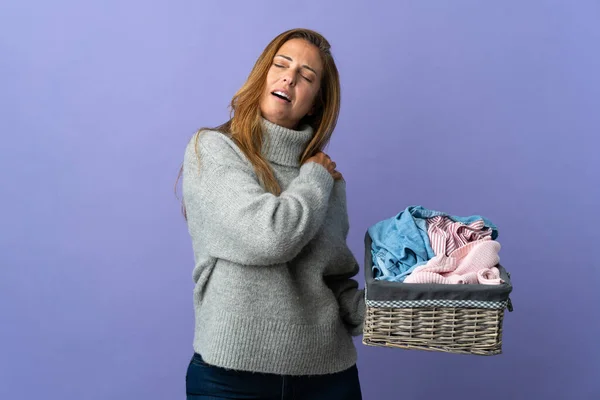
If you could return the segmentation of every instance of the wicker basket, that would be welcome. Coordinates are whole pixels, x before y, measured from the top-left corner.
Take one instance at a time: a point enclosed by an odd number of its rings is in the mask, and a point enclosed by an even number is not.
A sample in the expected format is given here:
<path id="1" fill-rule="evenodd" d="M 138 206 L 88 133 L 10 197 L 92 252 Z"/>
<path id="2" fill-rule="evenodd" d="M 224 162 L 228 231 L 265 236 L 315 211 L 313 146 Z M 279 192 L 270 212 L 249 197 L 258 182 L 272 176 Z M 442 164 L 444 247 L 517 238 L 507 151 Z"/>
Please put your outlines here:
<path id="1" fill-rule="evenodd" d="M 363 341 L 365 345 L 477 355 L 496 355 L 502 353 L 502 330 L 505 307 L 512 311 L 512 305 L 509 298 L 512 287 L 509 275 L 502 266 L 498 265 L 504 283 L 500 285 L 465 285 L 411 284 L 374 280 L 372 274 L 371 238 L 367 231 L 365 244 L 366 317 L 363 334 Z"/>

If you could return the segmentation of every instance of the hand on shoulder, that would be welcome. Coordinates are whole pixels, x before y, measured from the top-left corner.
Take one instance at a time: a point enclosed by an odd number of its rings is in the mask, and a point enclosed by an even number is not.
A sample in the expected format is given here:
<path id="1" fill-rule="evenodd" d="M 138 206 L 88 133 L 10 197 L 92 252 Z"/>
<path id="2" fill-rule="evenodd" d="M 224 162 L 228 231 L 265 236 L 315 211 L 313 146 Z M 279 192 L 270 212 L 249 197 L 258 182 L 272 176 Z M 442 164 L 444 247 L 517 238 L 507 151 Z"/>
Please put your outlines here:
<path id="1" fill-rule="evenodd" d="M 336 169 L 336 164 L 326 153 L 322 152 L 318 152 L 317 154 L 311 157 L 304 162 L 306 163 L 311 162 L 315 162 L 321 165 L 326 168 L 334 179 L 335 180 L 342 180 L 343 178 L 342 174 Z"/>

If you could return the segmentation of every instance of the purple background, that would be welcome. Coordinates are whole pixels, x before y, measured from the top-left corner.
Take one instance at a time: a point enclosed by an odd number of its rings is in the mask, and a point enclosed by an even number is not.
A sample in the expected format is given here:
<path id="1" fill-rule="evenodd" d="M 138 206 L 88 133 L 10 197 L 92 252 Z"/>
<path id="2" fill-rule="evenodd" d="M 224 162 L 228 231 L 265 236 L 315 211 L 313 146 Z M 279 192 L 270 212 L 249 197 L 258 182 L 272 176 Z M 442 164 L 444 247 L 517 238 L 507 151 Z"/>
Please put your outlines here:
<path id="1" fill-rule="evenodd" d="M 505 315 L 504 355 L 490 358 L 366 347 L 357 340 L 364 399 L 600 399 L 600 328 L 600 261 L 591 255 L 597 246 L 599 185 L 600 3 L 596 1 L 394 1 L 386 2 L 310 1 L 73 1 L 35 2 L 14 0 L 0 4 L 0 199 L 0 399 L 184 399 L 184 375 L 192 351 L 192 248 L 173 188 L 186 142 L 197 127 L 222 123 L 228 116 L 227 105 L 267 42 L 283 30 L 299 26 L 320 30 L 331 41 L 342 79 L 343 103 L 338 127 L 328 150 L 347 179 L 351 231 L 348 242 L 362 265 L 364 233 L 368 227 L 414 203 L 459 215 L 484 214 L 500 227 L 501 260 L 513 275 L 515 312 Z"/>

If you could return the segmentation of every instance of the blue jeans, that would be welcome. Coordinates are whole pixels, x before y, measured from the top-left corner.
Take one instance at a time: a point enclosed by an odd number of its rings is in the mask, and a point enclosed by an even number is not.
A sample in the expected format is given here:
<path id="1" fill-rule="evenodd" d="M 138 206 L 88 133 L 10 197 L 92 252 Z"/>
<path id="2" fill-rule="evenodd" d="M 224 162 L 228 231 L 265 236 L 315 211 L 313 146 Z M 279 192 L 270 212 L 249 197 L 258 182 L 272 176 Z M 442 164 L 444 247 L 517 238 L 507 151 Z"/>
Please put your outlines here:
<path id="1" fill-rule="evenodd" d="M 358 371 L 356 365 L 346 370 L 334 374 L 310 376 L 295 376 L 279 375 L 230 370 L 210 365 L 204 362 L 200 354 L 194 354 L 189 364 L 186 377 L 186 392 L 188 400 L 258 399 L 263 400 L 362 400 Z"/>

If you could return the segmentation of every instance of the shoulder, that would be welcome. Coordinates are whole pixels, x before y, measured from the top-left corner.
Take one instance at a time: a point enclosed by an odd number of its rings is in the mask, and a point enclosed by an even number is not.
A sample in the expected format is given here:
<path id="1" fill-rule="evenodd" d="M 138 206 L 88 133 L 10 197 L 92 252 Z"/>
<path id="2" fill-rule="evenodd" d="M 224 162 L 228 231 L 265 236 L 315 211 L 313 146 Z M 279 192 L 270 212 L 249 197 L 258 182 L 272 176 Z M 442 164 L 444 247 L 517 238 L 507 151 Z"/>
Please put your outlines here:
<path id="1" fill-rule="evenodd" d="M 248 162 L 244 154 L 227 134 L 218 131 L 210 130 L 200 130 L 194 134 L 187 144 L 185 155 L 185 162 L 190 162 L 198 158 L 203 160 L 202 164 L 220 165 L 227 166 L 247 166 Z"/>

